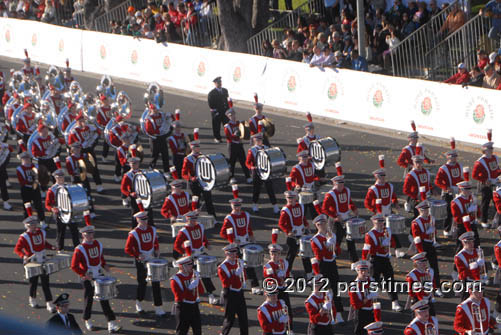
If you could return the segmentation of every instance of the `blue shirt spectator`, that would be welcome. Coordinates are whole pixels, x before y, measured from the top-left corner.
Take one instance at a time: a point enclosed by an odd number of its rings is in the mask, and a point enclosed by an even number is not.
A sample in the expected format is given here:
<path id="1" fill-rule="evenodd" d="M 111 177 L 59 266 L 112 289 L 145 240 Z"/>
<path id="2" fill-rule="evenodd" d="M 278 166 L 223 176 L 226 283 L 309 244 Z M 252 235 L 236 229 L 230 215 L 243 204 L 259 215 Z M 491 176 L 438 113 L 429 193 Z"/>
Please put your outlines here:
<path id="1" fill-rule="evenodd" d="M 352 69 L 358 71 L 362 71 L 367 72 L 368 70 L 368 64 L 365 58 L 359 55 L 358 50 L 353 50 L 351 53 L 352 65 Z"/>
<path id="2" fill-rule="evenodd" d="M 484 8 L 480 10 L 479 15 L 485 15 L 492 18 L 492 27 L 488 34 L 488 38 L 497 40 L 501 31 L 501 0 L 490 0 L 485 6 Z"/>

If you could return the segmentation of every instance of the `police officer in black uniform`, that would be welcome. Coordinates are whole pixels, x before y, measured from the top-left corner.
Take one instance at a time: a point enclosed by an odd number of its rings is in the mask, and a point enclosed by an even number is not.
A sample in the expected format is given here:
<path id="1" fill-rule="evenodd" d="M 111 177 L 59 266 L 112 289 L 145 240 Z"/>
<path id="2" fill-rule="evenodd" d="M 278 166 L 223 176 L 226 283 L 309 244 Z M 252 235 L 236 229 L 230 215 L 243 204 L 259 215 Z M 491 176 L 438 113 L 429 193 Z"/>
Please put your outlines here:
<path id="1" fill-rule="evenodd" d="M 229 108 L 228 103 L 228 99 L 229 95 L 227 89 L 222 87 L 221 77 L 216 77 L 213 81 L 216 87 L 208 93 L 208 104 L 211 112 L 212 120 L 212 124 L 214 139 L 215 143 L 221 143 L 222 139 L 221 140 L 220 130 L 221 124 L 226 124 L 229 120 L 225 113 Z"/>
<path id="2" fill-rule="evenodd" d="M 48 320 L 46 324 L 47 329 L 54 332 L 75 335 L 79 335 L 83 334 L 73 314 L 69 314 L 69 294 L 63 292 L 54 302 L 56 306 L 57 313 Z"/>

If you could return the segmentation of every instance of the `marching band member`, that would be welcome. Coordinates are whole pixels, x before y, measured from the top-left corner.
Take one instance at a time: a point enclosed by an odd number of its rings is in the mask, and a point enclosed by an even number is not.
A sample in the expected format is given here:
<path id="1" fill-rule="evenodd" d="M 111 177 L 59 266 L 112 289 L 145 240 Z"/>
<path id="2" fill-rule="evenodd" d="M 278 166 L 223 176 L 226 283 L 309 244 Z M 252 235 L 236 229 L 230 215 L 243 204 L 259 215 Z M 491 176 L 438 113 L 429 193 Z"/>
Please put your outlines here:
<path id="1" fill-rule="evenodd" d="M 494 191 L 493 192 L 493 201 L 496 209 L 496 213 L 493 220 L 493 224 L 492 228 L 498 228 L 501 224 L 501 176 L 498 176 L 497 180 L 496 181 L 496 187 Z M 1 166 L 0 164 L 0 179 L 1 177 Z M 0 149 L 0 157 L 1 155 L 1 147 Z M 1 184 L 1 178 L 0 180 L 0 186 Z"/>
<path id="2" fill-rule="evenodd" d="M 334 226 L 336 233 L 336 252 L 338 255 L 341 251 L 340 246 L 344 237 L 346 236 L 346 230 L 344 227 L 343 223 L 353 215 L 358 216 L 358 210 L 352 200 L 351 191 L 348 187 L 345 187 L 341 166 L 337 163 L 336 167 L 339 175 L 331 179 L 333 186 L 332 190 L 326 193 L 324 199 L 321 211 L 334 221 Z M 356 262 L 359 260 L 356 249 L 355 242 L 347 239 L 346 241 L 348 250 L 352 263 Z"/>
<path id="3" fill-rule="evenodd" d="M 135 228 L 137 224 L 134 214 L 140 211 L 137 193 L 134 191 L 133 184 L 134 176 L 141 171 L 139 167 L 140 163 L 140 157 L 130 157 L 128 160 L 130 168 L 123 176 L 121 184 L 121 193 L 126 198 L 121 201 L 125 204 L 128 202 L 130 204 L 131 212 L 131 228 Z M 147 209 L 148 215 L 148 223 L 154 227 L 153 215 L 153 211 L 151 206 Z"/>
<path id="4" fill-rule="evenodd" d="M 430 309 L 428 301 L 424 299 L 413 304 L 411 308 L 414 313 L 415 318 L 408 324 L 404 331 L 404 335 L 411 335 L 434 334 L 439 334 L 439 326 L 437 316 L 430 316 Z"/>
<path id="5" fill-rule="evenodd" d="M 459 193 L 459 189 L 457 184 L 463 180 L 462 174 L 463 168 L 461 164 L 457 162 L 458 153 L 455 148 L 455 139 L 451 138 L 450 142 L 451 146 L 451 150 L 446 153 L 447 158 L 447 162 L 439 168 L 435 180 L 435 185 L 442 189 L 442 198 L 447 204 L 447 217 L 444 223 L 444 236 L 449 237 L 452 226 L 453 220 L 452 221 L 451 203 L 455 195 Z"/>
<path id="6" fill-rule="evenodd" d="M 50 99 L 54 105 L 56 114 L 59 115 L 61 108 L 63 98 L 61 94 L 58 90 L 53 84 L 49 83 L 48 86 L 49 90 L 49 94 L 48 99 Z M 68 104 L 68 109 L 70 109 L 70 107 Z"/>
<path id="7" fill-rule="evenodd" d="M 357 276 L 355 280 L 357 289 L 349 291 L 350 303 L 355 312 L 354 318 L 355 320 L 355 334 L 360 335 L 364 334 L 364 330 L 367 325 L 375 321 L 374 318 L 373 305 L 374 301 L 378 296 L 378 291 L 372 292 L 369 284 L 375 280 L 369 276 L 369 270 L 370 262 L 363 260 L 356 262 L 354 266 L 357 273 Z"/>
<path id="8" fill-rule="evenodd" d="M 304 126 L 305 132 L 305 136 L 297 139 L 298 146 L 297 147 L 297 153 L 303 151 L 307 151 L 309 154 L 309 150 L 311 142 L 319 140 L 321 136 L 314 134 L 315 128 L 310 112 L 307 112 L 307 118 L 308 122 Z M 315 174 L 318 178 L 325 178 L 325 167 L 320 170 L 314 170 Z"/>
<path id="9" fill-rule="evenodd" d="M 24 103 L 24 104 L 17 122 L 16 125 L 16 131 L 22 134 L 22 139 L 25 144 L 27 144 L 30 136 L 31 136 L 37 127 L 36 121 L 35 117 L 36 117 L 33 105 L 29 102 Z"/>
<path id="10" fill-rule="evenodd" d="M 472 174 L 473 179 L 478 181 L 482 184 L 481 191 L 482 195 L 481 210 L 482 215 L 481 222 L 482 227 L 487 228 L 489 227 L 488 220 L 488 209 L 493 196 L 492 189 L 495 185 L 497 177 L 501 174 L 501 170 L 499 166 L 497 155 L 493 155 L 493 142 L 491 142 L 492 136 L 492 131 L 489 129 L 488 136 L 489 142 L 482 145 L 482 151 L 483 155 L 474 163 Z"/>
<path id="11" fill-rule="evenodd" d="M 276 280 L 277 284 L 278 299 L 283 300 L 287 307 L 289 312 L 289 319 L 290 329 L 293 330 L 293 320 L 292 309 L 288 292 L 286 290 L 285 283 L 285 279 L 290 277 L 289 265 L 287 260 L 282 259 L 281 254 L 283 249 L 279 244 L 271 243 L 268 247 L 270 259 L 263 267 L 263 278 L 272 278 Z"/>
<path id="12" fill-rule="evenodd" d="M 87 194 L 89 201 L 91 217 L 95 216 L 93 203 L 92 196 L 92 192 L 85 165 L 84 160 L 88 154 L 82 154 L 81 149 L 81 145 L 78 141 L 70 145 L 70 155 L 66 159 L 66 163 L 65 163 L 68 174 L 71 176 L 71 183 L 76 184 L 81 183 Z"/>
<path id="13" fill-rule="evenodd" d="M 258 212 L 259 210 L 257 203 L 258 202 L 261 190 L 261 185 L 264 183 L 270 202 L 274 208 L 274 213 L 278 213 L 280 210 L 277 205 L 277 201 L 275 195 L 271 178 L 267 180 L 263 181 L 259 176 L 257 172 L 257 166 L 256 157 L 259 150 L 270 148 L 266 145 L 263 145 L 263 132 L 259 132 L 251 136 L 254 142 L 254 146 L 248 149 L 246 161 L 246 165 L 249 170 L 252 171 L 253 189 L 253 204 L 252 208 L 254 212 Z"/>
<path id="14" fill-rule="evenodd" d="M 69 294 L 63 293 L 58 296 L 54 302 L 57 310 L 57 314 L 56 314 L 49 319 L 46 324 L 46 328 L 57 333 L 63 331 L 63 330 L 67 332 L 67 334 L 74 335 L 81 335 L 83 334 L 73 314 L 69 313 L 69 305 L 70 307 L 69 298 Z"/>
<path id="15" fill-rule="evenodd" d="M 128 148 L 131 148 L 131 137 L 122 135 L 121 140 L 121 145 L 117 148 L 115 158 L 115 166 L 114 179 L 116 183 L 121 182 L 123 176 L 130 168 L 127 161 L 129 157 L 137 155 L 131 155 L 131 150 Z"/>
<path id="16" fill-rule="evenodd" d="M 96 121 L 103 130 L 112 118 L 111 111 L 111 106 L 108 97 L 104 94 L 100 94 L 99 99 L 98 106 L 96 110 Z M 103 163 L 105 163 L 109 152 L 109 144 L 105 139 L 103 142 L 103 152 L 102 150 Z"/>
<path id="17" fill-rule="evenodd" d="M 55 179 L 55 183 L 48 189 L 45 200 L 45 208 L 55 216 L 56 224 L 57 225 L 56 232 L 56 242 L 58 251 L 64 251 L 64 241 L 67 225 L 63 223 L 59 215 L 59 209 L 56 202 L 58 190 L 65 185 L 65 177 L 64 170 L 58 169 L 52 173 L 52 174 Z M 67 224 L 71 234 L 74 247 L 76 248 L 80 243 L 78 231 L 78 223 L 72 222 Z"/>
<path id="18" fill-rule="evenodd" d="M 305 306 L 309 317 L 309 321 L 307 335 L 328 335 L 332 334 L 332 322 L 338 323 L 338 316 L 341 314 L 333 304 L 332 306 L 332 300 L 330 296 L 330 292 L 321 292 L 322 285 L 324 284 L 322 275 L 318 274 L 314 277 L 313 293 L 305 300 Z"/>
<path id="19" fill-rule="evenodd" d="M 258 97 L 257 93 L 254 93 L 254 99 L 255 101 L 253 105 L 255 114 L 250 118 L 248 122 L 249 124 L 249 128 L 251 137 L 256 134 L 261 132 L 260 128 L 262 128 L 259 126 L 262 126 L 262 121 L 267 118 L 262 114 L 263 108 L 263 104 L 258 101 Z M 266 133 L 263 133 L 263 141 L 264 145 L 269 146 L 270 146 L 269 139 Z"/>
<path id="20" fill-rule="evenodd" d="M 394 281 L 394 271 L 390 259 L 390 247 L 394 248 L 396 245 L 394 238 L 394 236 L 390 235 L 385 226 L 385 217 L 379 213 L 371 217 L 374 226 L 365 236 L 365 240 L 362 255 L 362 260 L 367 260 L 369 256 L 373 271 L 373 276 L 376 281 L 380 283 L 382 274 L 384 280 L 388 281 L 391 285 Z M 398 298 L 398 294 L 393 290 L 389 292 L 392 302 L 392 310 L 398 312 L 402 311 L 402 307 L 399 305 Z"/>
<path id="21" fill-rule="evenodd" d="M 98 134 L 97 128 L 93 125 L 89 125 L 87 124 L 85 116 L 81 110 L 75 119 L 76 123 L 75 127 L 70 131 L 68 139 L 68 145 L 72 145 L 74 143 L 80 143 L 83 153 L 91 156 L 94 160 L 95 165 L 92 173 L 94 181 L 96 184 L 96 190 L 99 194 L 103 192 L 103 188 L 96 156 L 94 149 L 97 144 Z"/>
<path id="22" fill-rule="evenodd" d="M 386 181 L 386 171 L 384 168 L 384 155 L 379 155 L 379 160 L 380 168 L 373 171 L 372 173 L 374 176 L 376 181 L 375 181 L 374 185 L 370 186 L 368 190 L 364 201 L 364 205 L 367 209 L 375 214 L 377 213 L 376 203 L 376 199 L 382 199 L 382 213 L 385 217 L 391 215 L 392 211 L 392 204 L 397 209 L 399 209 L 399 205 L 397 197 L 393 184 Z"/>
<path id="23" fill-rule="evenodd" d="M 164 118 L 164 116 L 160 110 L 158 110 L 154 104 L 150 103 L 148 106 L 149 112 L 147 117 L 145 121 L 146 122 L 145 127 L 148 134 L 156 137 L 150 140 L 150 146 L 152 153 L 153 158 L 150 164 L 150 168 L 154 168 L 158 159 L 161 153 L 162 157 L 163 170 L 166 174 L 169 170 L 169 155 L 168 148 L 166 140 L 170 130 L 164 134 L 160 134 L 160 130 L 162 127 L 164 122 L 168 122 Z M 165 115 L 166 118 L 170 118 L 174 121 L 172 114 L 169 113 Z"/>
<path id="24" fill-rule="evenodd" d="M 58 152 L 53 152 L 54 148 L 51 147 L 58 144 L 54 143 L 59 140 L 50 132 L 48 127 L 43 123 L 39 123 L 37 128 L 39 135 L 33 143 L 32 148 L 32 154 L 34 158 L 38 160 L 38 166 L 42 165 L 46 168 L 49 173 L 53 173 L 57 168 L 53 158 L 58 155 Z M 47 185 L 40 185 L 44 191 L 47 189 Z M 50 157 L 47 155 L 55 153 L 55 156 Z M 62 144 L 60 143 L 64 140 L 60 139 L 58 143 Z"/>
<path id="25" fill-rule="evenodd" d="M 416 248 L 419 253 L 426 252 L 425 254 L 430 266 L 433 270 L 434 276 L 434 284 L 436 288 L 440 287 L 440 276 L 437 255 L 435 246 L 436 240 L 436 231 L 435 218 L 430 215 L 430 204 L 428 200 L 424 200 L 416 206 L 419 212 L 419 216 L 412 221 L 411 226 L 411 231 Z M 436 290 L 436 295 L 442 297 L 443 295 L 439 289 Z"/>
<path id="26" fill-rule="evenodd" d="M 457 268 L 457 273 L 458 279 L 464 282 L 474 280 L 481 280 L 481 268 L 485 267 L 485 260 L 481 256 L 478 251 L 474 246 L 474 236 L 473 232 L 469 231 L 461 235 L 458 239 L 462 242 L 463 248 L 455 255 L 454 260 L 455 267 Z M 467 295 L 467 291 L 463 292 L 462 300 L 466 299 Z M 457 275 L 453 274 L 453 280 L 458 280 L 454 277 Z"/>
<path id="27" fill-rule="evenodd" d="M 79 113 L 76 108 L 76 104 L 72 102 L 68 102 L 67 106 L 67 110 L 65 114 L 63 111 L 64 114 L 63 119 L 61 123 L 61 130 L 66 133 L 66 130 L 71 123 L 76 120 L 76 116 L 77 117 Z"/>
<path id="28" fill-rule="evenodd" d="M 284 193 L 287 203 L 280 211 L 279 226 L 286 235 L 287 237 L 286 243 L 288 247 L 286 259 L 288 264 L 287 271 L 289 272 L 292 270 L 294 261 L 299 251 L 299 241 L 302 236 L 309 233 L 309 225 L 304 212 L 304 206 L 297 202 L 297 193 L 294 191 L 286 191 Z M 309 257 L 302 257 L 303 268 L 306 274 L 306 278 L 309 280 L 313 277 L 311 261 Z"/>
<path id="29" fill-rule="evenodd" d="M 409 294 L 405 310 L 410 305 L 414 304 L 419 301 L 424 300 L 428 302 L 430 310 L 430 315 L 435 316 L 434 301 L 433 294 L 429 291 L 432 289 L 437 289 L 435 282 L 435 274 L 433 268 L 429 268 L 428 264 L 427 253 L 425 252 L 420 252 L 410 258 L 413 262 L 414 269 L 409 272 L 406 277 L 406 280 L 409 284 Z"/>
<path id="30" fill-rule="evenodd" d="M 212 199 L 212 195 L 211 191 L 207 191 L 203 190 L 197 178 L 195 170 L 195 165 L 196 161 L 201 154 L 200 149 L 200 143 L 198 139 L 198 127 L 194 131 L 194 140 L 190 142 L 191 153 L 187 156 L 184 159 L 182 170 L 182 178 L 188 181 L 193 195 L 197 197 L 203 196 L 207 211 L 209 215 L 213 215 L 215 219 L 216 217 L 215 210 Z"/>
<path id="31" fill-rule="evenodd" d="M 214 143 L 222 143 L 220 132 L 221 123 L 224 126 L 229 120 L 225 113 L 229 108 L 228 101 L 229 95 L 227 89 L 222 87 L 221 77 L 216 77 L 213 81 L 215 88 L 209 92 L 208 97 L 208 104 L 211 112 L 212 122 L 212 127 L 214 139 Z"/>
<path id="32" fill-rule="evenodd" d="M 425 163 L 430 164 L 434 163 L 434 161 L 425 155 L 422 146 L 418 142 L 419 137 L 414 121 L 411 121 L 411 126 L 414 132 L 409 133 L 407 137 L 409 141 L 408 145 L 402 148 L 402 150 L 397 160 L 397 164 L 401 167 L 405 169 L 404 176 L 412 169 L 413 163 L 412 156 L 422 155 Z"/>
<path id="33" fill-rule="evenodd" d="M 413 164 L 410 172 L 408 172 L 405 178 L 403 188 L 403 193 L 408 196 L 407 206 L 414 213 L 414 217 L 418 217 L 418 212 L 415 206 L 419 198 L 420 187 L 424 186 L 426 189 L 426 193 L 428 194 L 432 192 L 432 186 L 430 178 L 430 173 L 427 169 L 423 167 L 423 163 L 424 157 L 416 155 L 412 157 Z"/>
<path id="34" fill-rule="evenodd" d="M 138 283 L 136 295 L 136 311 L 141 315 L 145 314 L 142 306 L 142 302 L 145 296 L 147 283 L 146 280 L 147 273 L 146 262 L 154 258 L 158 258 L 160 253 L 157 231 L 155 227 L 148 225 L 148 212 L 141 211 L 134 215 L 138 223 L 137 227 L 129 232 L 125 247 L 125 253 L 135 258 L 135 264 L 137 272 L 137 281 Z M 161 290 L 159 281 L 151 281 L 155 310 L 155 314 L 159 317 L 165 316 L 166 314 L 162 307 L 162 301 Z"/>
<path id="35" fill-rule="evenodd" d="M 25 76 L 34 76 L 35 72 L 34 73 L 34 69 L 31 65 L 31 61 L 28 55 L 28 53 L 27 49 L 24 49 L 24 53 L 26 57 L 23 61 L 24 64 L 21 70 Z"/>
<path id="36" fill-rule="evenodd" d="M 179 120 L 173 122 L 173 131 L 172 135 L 168 137 L 168 143 L 172 153 L 173 159 L 173 164 L 176 168 L 177 171 L 182 171 L 183 162 L 186 155 L 187 143 L 185 135 L 182 131 L 182 126 Z M 177 118 L 180 111 L 176 109 L 176 118 Z"/>
<path id="37" fill-rule="evenodd" d="M 199 295 L 205 293 L 197 271 L 193 271 L 193 260 L 189 255 L 178 260 L 174 263 L 179 267 L 179 271 L 175 275 L 170 278 L 170 283 L 171 289 L 174 295 L 175 303 L 173 307 L 175 311 L 176 329 L 176 334 L 181 335 L 187 335 L 190 327 L 191 327 L 194 335 L 202 335 L 199 305 Z"/>
<path id="38" fill-rule="evenodd" d="M 266 298 L 265 302 L 258 307 L 257 312 L 258 320 L 264 335 L 285 334 L 293 335 L 293 331 L 290 328 L 291 321 L 289 316 L 290 310 L 289 306 L 283 300 L 278 297 L 278 291 L 265 291 Z"/>
<path id="39" fill-rule="evenodd" d="M 466 167 L 466 171 L 464 174 L 466 180 L 457 184 L 460 192 L 451 203 L 451 212 L 454 220 L 454 224 L 457 228 L 457 237 L 468 231 L 473 231 L 475 238 L 475 247 L 479 246 L 480 242 L 479 238 L 476 218 L 479 210 L 476 203 L 476 199 L 471 190 L 472 186 L 469 181 L 468 170 Z M 456 246 L 456 253 L 463 247 L 459 239 L 458 238 Z"/>
<path id="40" fill-rule="evenodd" d="M 54 250 L 56 249 L 46 240 L 46 235 L 45 230 L 39 228 L 39 222 L 37 216 L 29 216 L 22 221 L 27 231 L 21 234 L 15 246 L 14 251 L 17 255 L 23 259 L 23 264 L 27 264 L 31 261 L 42 264 L 46 260 L 45 249 Z M 29 301 L 29 305 L 33 308 L 37 307 L 36 295 L 39 278 L 40 279 L 46 302 L 47 310 L 52 313 L 56 311 L 52 301 L 52 296 L 49 284 L 49 275 L 45 274 L 41 274 L 30 278 Z"/>
<path id="41" fill-rule="evenodd" d="M 3 202 L 3 208 L 8 211 L 12 210 L 12 206 L 9 203 L 8 182 L 8 178 L 7 167 L 10 161 L 11 152 L 13 151 L 13 148 L 9 145 L 5 143 L 0 143 L 0 191 Z"/>
<path id="42" fill-rule="evenodd" d="M 344 321 L 341 314 L 344 310 L 338 291 L 339 274 L 336 259 L 336 255 L 335 251 L 336 245 L 336 236 L 327 228 L 328 220 L 326 215 L 322 214 L 316 217 L 313 222 L 318 231 L 312 238 L 310 243 L 314 254 L 315 264 L 318 264 L 318 270 L 321 275 L 329 280 L 329 286 L 332 291 L 333 300 L 337 313 L 335 317 L 335 323 L 343 323 Z"/>
<path id="43" fill-rule="evenodd" d="M 110 268 L 104 258 L 103 246 L 100 242 L 94 239 L 95 228 L 91 225 L 87 225 L 79 230 L 83 239 L 81 244 L 75 248 L 71 264 L 71 268 L 75 273 L 81 277 L 84 290 L 84 301 L 85 305 L 83 317 L 87 330 L 92 331 L 96 329 L 90 320 L 92 311 L 92 307 L 94 299 L 94 287 L 90 281 L 97 278 L 102 275 L 103 271 L 109 272 Z M 117 333 L 121 328 L 116 322 L 116 318 L 108 300 L 101 300 L 100 303 L 104 314 L 108 321 L 108 331 L 111 333 Z"/>
<path id="44" fill-rule="evenodd" d="M 474 282 L 469 282 L 467 294 L 469 297 L 457 306 L 454 321 L 454 330 L 461 335 L 480 334 L 491 334 L 496 326 L 497 328 L 495 319 L 491 316 L 489 299 L 484 297 L 482 289 L 476 287 Z"/>
<path id="45" fill-rule="evenodd" d="M 29 203 L 33 203 L 38 215 L 42 229 L 44 229 L 48 226 L 45 223 L 45 213 L 42 204 L 40 189 L 38 186 L 38 173 L 35 165 L 31 161 L 31 155 L 27 152 L 22 152 L 19 156 L 22 164 L 17 167 L 16 171 L 21 190 L 21 197 L 24 204 Z M 25 217 L 29 216 L 25 207 Z"/>
<path id="46" fill-rule="evenodd" d="M 493 281 L 494 285 L 498 285 L 500 281 L 501 271 L 501 267 L 500 269 L 499 264 L 501 264 L 501 240 L 497 242 L 497 243 L 494 247 L 494 254 L 498 267 L 495 274 Z M 495 308 L 497 314 L 496 318 L 496 322 L 501 324 L 501 292 L 499 289 L 497 294 Z M 501 226 L 498 226 L 497 229 L 499 237 L 501 237 Z"/>
<path id="47" fill-rule="evenodd" d="M 249 213 L 241 210 L 242 203 L 242 199 L 238 198 L 234 198 L 229 201 L 232 209 L 231 213 L 225 217 L 220 233 L 221 237 L 227 240 L 231 243 L 236 243 L 239 247 L 239 257 L 241 257 L 242 248 L 251 243 L 255 243 L 255 240 L 251 225 Z M 259 284 L 255 269 L 251 267 L 246 267 L 245 270 L 248 277 L 250 278 L 252 287 L 251 292 L 253 294 L 262 294 L 263 290 Z"/>
<path id="48" fill-rule="evenodd" d="M 183 191 L 184 182 L 179 179 L 175 179 L 170 183 L 171 189 L 171 194 L 165 198 L 164 204 L 161 209 L 161 214 L 172 223 L 179 217 L 184 215 L 191 210 L 190 200 L 190 196 L 187 191 Z"/>
<path id="49" fill-rule="evenodd" d="M 177 259 L 183 255 L 193 256 L 194 259 L 203 254 L 206 254 L 205 250 L 209 250 L 210 248 L 203 224 L 197 223 L 198 214 L 196 211 L 192 211 L 185 214 L 185 217 L 188 223 L 178 232 L 173 245 L 173 255 L 174 259 Z M 204 286 L 204 290 L 209 294 L 209 303 L 214 305 L 218 303 L 218 299 L 213 294 L 215 287 L 211 278 L 202 278 L 202 282 Z"/>
<path id="50" fill-rule="evenodd" d="M 224 124 L 224 132 L 225 132 L 228 150 L 230 168 L 230 172 L 232 180 L 232 184 L 236 183 L 234 176 L 235 165 L 237 160 L 238 160 L 241 166 L 245 176 L 248 184 L 252 183 L 249 171 L 246 165 L 246 159 L 244 150 L 242 142 L 241 142 L 239 126 L 240 122 L 236 120 L 236 113 L 234 109 L 230 98 L 228 103 L 229 107 L 225 114 L 229 119 L 228 123 Z"/>
<path id="51" fill-rule="evenodd" d="M 12 116 L 15 110 L 16 110 L 20 107 L 22 102 L 20 97 L 18 93 L 17 92 L 13 92 L 12 96 L 13 100 L 10 106 L 7 110 L 6 119 L 9 123 L 10 124 L 12 124 Z M 7 100 L 2 104 L 5 106 L 4 109 L 7 107 L 5 105 L 8 100 Z M 11 133 L 13 133 L 14 129 L 11 129 Z"/>
<path id="52" fill-rule="evenodd" d="M 248 334 L 248 323 L 247 308 L 244 296 L 244 291 L 246 275 L 243 266 L 243 261 L 238 258 L 239 246 L 233 242 L 223 248 L 225 255 L 225 259 L 218 267 L 218 275 L 221 281 L 223 289 L 222 294 L 223 303 L 225 308 L 224 319 L 220 334 L 227 335 L 229 334 L 233 325 L 236 314 L 238 317 L 240 333 L 244 335 Z"/>
<path id="53" fill-rule="evenodd" d="M 69 59 L 66 59 L 65 64 L 66 64 L 66 68 L 64 70 L 64 79 L 63 77 L 65 89 L 68 90 L 70 86 L 71 82 L 75 81 L 74 80 L 74 78 L 71 73 L 71 69 L 69 65 Z"/>
<path id="54" fill-rule="evenodd" d="M 299 161 L 292 169 L 289 178 L 291 178 L 291 184 L 293 188 L 295 188 L 296 192 L 299 192 L 304 189 L 313 192 L 314 188 L 314 182 L 318 180 L 318 178 L 315 174 L 315 169 L 310 159 L 309 151 L 303 150 L 296 154 Z M 312 219 L 317 215 L 316 211 L 312 203 L 308 204 L 305 204 L 305 212 L 308 211 Z"/>

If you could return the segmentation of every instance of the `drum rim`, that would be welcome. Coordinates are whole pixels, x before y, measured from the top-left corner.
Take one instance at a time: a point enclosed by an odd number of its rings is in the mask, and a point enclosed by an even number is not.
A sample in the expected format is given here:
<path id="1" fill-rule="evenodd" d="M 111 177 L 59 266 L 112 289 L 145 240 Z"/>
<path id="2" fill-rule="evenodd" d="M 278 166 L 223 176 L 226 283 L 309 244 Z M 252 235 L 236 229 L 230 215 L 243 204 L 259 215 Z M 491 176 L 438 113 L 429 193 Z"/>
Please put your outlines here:
<path id="1" fill-rule="evenodd" d="M 212 167 L 215 171 L 216 169 L 214 162 L 210 159 L 208 157 L 212 155 L 215 156 L 223 156 L 221 157 L 225 159 L 225 156 L 221 153 L 216 153 L 212 154 L 208 154 L 200 155 L 197 159 L 195 163 L 195 174 L 197 171 L 197 167 L 199 163 L 199 161 L 203 158 L 207 158 L 208 160 L 212 166 Z M 198 175 L 197 176 L 197 182 L 198 180 L 201 185 L 203 190 L 204 189 L 205 191 L 204 184 L 207 185 L 207 183 L 199 180 Z M 213 184 L 213 185 L 210 190 L 205 190 L 208 191 L 209 191 L 215 188 L 216 186 L 216 179 L 214 179 Z"/>

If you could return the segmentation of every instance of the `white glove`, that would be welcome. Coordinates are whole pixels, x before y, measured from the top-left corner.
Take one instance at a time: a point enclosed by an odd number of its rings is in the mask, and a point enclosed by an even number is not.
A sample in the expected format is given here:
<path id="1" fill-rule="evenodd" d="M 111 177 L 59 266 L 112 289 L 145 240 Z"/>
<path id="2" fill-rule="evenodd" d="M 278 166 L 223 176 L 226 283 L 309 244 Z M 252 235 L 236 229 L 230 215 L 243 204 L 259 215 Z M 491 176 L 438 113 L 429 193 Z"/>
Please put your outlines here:
<path id="1" fill-rule="evenodd" d="M 327 302 L 322 305 L 322 309 L 327 310 L 325 311 L 329 311 L 332 307 L 332 306 L 330 302 Z"/>
<path id="2" fill-rule="evenodd" d="M 478 260 L 476 261 L 479 267 L 482 267 L 485 263 L 484 259 L 478 258 L 480 259 L 476 259 Z"/>
<path id="3" fill-rule="evenodd" d="M 335 244 L 335 242 L 336 242 L 334 237 L 332 237 L 328 239 L 327 240 L 326 244 L 330 246 Z"/>
<path id="4" fill-rule="evenodd" d="M 279 321 L 281 323 L 288 323 L 289 318 L 288 316 L 284 314 L 285 315 L 280 316 Z"/>
<path id="5" fill-rule="evenodd" d="M 284 270 L 280 270 L 277 272 L 277 276 L 279 277 L 283 277 L 281 278 L 285 277 L 286 273 Z"/>
<path id="6" fill-rule="evenodd" d="M 235 274 L 238 276 L 241 276 L 242 275 L 242 271 L 243 271 L 241 267 L 239 267 L 235 270 Z"/>
<path id="7" fill-rule="evenodd" d="M 199 283 L 199 277 L 197 277 L 191 281 L 188 287 L 191 290 L 193 290 L 198 287 Z"/>

